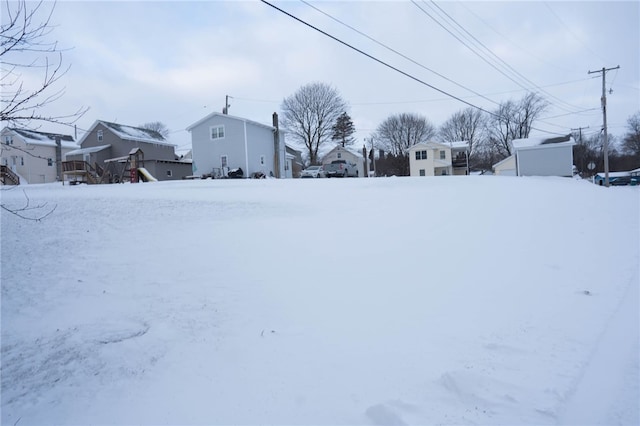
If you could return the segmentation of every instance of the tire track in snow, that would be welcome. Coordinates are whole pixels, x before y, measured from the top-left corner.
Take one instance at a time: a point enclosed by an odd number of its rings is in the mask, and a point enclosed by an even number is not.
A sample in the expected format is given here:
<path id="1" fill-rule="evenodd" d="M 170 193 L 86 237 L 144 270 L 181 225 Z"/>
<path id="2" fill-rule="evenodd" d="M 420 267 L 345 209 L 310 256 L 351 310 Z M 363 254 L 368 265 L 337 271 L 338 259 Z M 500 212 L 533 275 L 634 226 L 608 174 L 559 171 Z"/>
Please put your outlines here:
<path id="1" fill-rule="evenodd" d="M 609 321 L 596 346 L 580 379 L 576 384 L 564 407 L 558 423 L 563 424 L 598 425 L 610 424 L 611 409 L 620 403 L 619 398 L 623 397 L 625 401 L 635 401 L 635 419 L 628 419 L 634 424 L 638 424 L 638 389 L 637 380 L 629 380 L 627 374 L 632 366 L 638 364 L 638 356 L 640 329 L 638 314 L 639 310 L 639 285 L 637 277 L 633 277 L 618 308 Z M 630 370 L 637 372 L 637 367 Z M 627 390 L 632 392 L 628 395 Z"/>

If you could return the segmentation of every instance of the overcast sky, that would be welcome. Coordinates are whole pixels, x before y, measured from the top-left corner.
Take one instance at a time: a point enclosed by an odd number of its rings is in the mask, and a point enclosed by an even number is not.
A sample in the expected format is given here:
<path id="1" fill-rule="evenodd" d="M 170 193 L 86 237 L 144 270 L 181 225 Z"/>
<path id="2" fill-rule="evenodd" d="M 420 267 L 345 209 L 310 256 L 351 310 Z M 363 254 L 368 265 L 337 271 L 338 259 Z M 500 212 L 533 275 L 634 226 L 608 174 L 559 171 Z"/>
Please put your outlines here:
<path id="1" fill-rule="evenodd" d="M 273 112 L 280 112 L 281 101 L 309 82 L 324 82 L 336 88 L 347 103 L 357 132 L 358 147 L 388 115 L 406 112 L 422 114 L 437 126 L 469 103 L 489 111 L 508 99 L 518 100 L 529 90 L 541 93 L 551 105 L 537 125 L 535 135 L 569 133 L 573 128 L 586 127 L 585 133 L 599 132 L 603 124 L 601 107 L 602 76 L 587 72 L 621 66 L 606 73 L 609 133 L 622 137 L 629 116 L 640 110 L 639 1 L 617 2 L 506 2 L 356 1 L 272 2 L 279 8 L 429 85 L 414 80 L 351 49 L 259 1 L 208 1 L 193 2 L 58 1 L 51 22 L 57 26 L 50 35 L 64 50 L 63 61 L 72 66 L 61 82 L 67 94 L 54 105 L 56 113 L 68 113 L 84 106 L 91 108 L 77 123 L 79 137 L 97 119 L 135 126 L 152 121 L 161 121 L 172 131 L 169 140 L 183 150 L 190 146 L 192 136 L 184 129 L 214 111 L 222 111 L 226 96 L 231 96 L 229 114 L 269 124 Z M 41 130 L 73 134 L 73 129 L 44 125 Z"/>

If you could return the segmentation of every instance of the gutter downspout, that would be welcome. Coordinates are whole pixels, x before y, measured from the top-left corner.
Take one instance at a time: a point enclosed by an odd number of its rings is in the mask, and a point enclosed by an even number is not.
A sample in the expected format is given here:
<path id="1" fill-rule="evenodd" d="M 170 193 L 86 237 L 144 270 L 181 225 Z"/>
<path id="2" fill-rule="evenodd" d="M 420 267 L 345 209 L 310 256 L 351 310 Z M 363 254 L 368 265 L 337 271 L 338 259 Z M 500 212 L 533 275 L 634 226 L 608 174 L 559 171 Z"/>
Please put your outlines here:
<path id="1" fill-rule="evenodd" d="M 274 129 L 274 160 L 275 178 L 281 178 L 280 144 L 279 135 L 279 129 L 278 116 L 275 111 L 272 116 L 272 121 Z"/>
<path id="2" fill-rule="evenodd" d="M 245 160 L 245 169 L 246 177 L 250 176 L 249 175 L 248 154 L 247 130 L 246 121 L 243 121 L 244 139 Z"/>

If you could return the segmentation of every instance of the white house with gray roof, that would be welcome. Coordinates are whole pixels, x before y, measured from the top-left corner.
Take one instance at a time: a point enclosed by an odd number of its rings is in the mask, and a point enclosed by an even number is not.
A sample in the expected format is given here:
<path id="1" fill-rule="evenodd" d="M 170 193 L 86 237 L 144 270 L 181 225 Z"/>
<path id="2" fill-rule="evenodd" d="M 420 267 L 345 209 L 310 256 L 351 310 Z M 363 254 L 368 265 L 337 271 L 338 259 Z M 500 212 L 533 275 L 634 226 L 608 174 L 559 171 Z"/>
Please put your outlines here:
<path id="1" fill-rule="evenodd" d="M 7 168 L 14 174 L 18 176 L 20 183 L 49 183 L 60 179 L 57 165 L 56 140 L 60 140 L 60 156 L 64 156 L 64 154 L 78 148 L 72 136 L 53 133 L 40 132 L 31 130 L 6 127 L 1 131 L 0 165 Z"/>

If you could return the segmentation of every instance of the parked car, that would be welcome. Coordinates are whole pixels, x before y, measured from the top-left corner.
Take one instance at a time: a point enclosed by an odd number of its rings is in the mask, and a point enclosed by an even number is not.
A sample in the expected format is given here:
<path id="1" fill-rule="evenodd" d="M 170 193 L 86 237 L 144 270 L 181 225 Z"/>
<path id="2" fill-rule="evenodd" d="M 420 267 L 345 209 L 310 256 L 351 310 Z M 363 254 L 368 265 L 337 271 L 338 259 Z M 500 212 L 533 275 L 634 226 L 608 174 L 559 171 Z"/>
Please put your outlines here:
<path id="1" fill-rule="evenodd" d="M 350 163 L 344 160 L 335 160 L 330 163 L 323 166 L 325 174 L 327 178 L 334 177 L 358 177 L 358 170 L 356 164 Z"/>
<path id="2" fill-rule="evenodd" d="M 310 166 L 305 169 L 301 172 L 300 178 L 321 178 L 325 177 L 323 166 L 319 166 L 313 165 L 315 166 Z"/>

